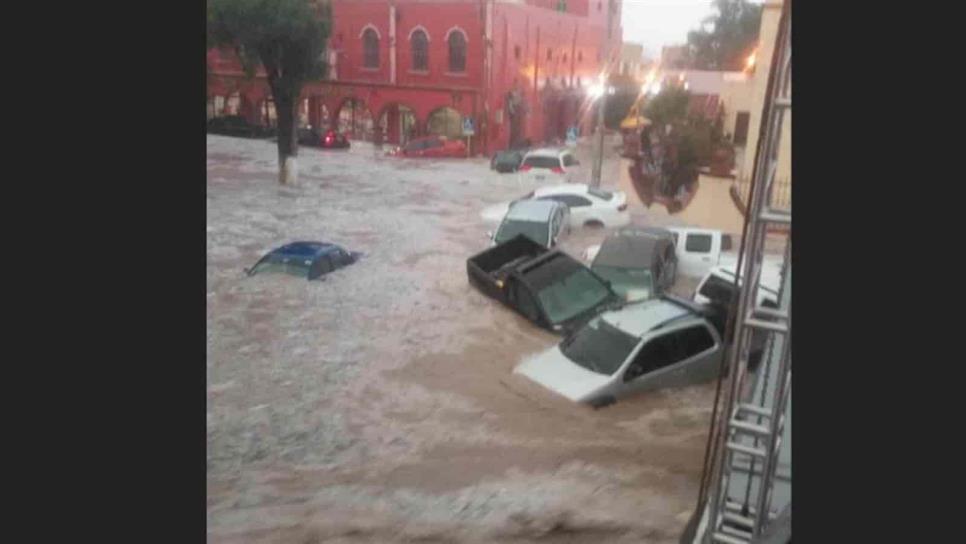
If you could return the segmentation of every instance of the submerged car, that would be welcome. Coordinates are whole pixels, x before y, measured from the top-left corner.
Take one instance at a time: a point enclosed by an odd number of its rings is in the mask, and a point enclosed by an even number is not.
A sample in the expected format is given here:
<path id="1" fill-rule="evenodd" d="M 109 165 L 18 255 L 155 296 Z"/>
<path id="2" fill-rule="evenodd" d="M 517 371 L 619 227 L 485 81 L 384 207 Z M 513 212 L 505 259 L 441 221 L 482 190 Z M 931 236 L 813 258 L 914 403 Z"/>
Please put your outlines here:
<path id="1" fill-rule="evenodd" d="M 619 303 L 619 299 L 606 282 L 577 260 L 558 250 L 551 250 L 521 234 L 508 241 L 486 250 L 468 259 L 467 268 L 469 282 L 484 294 L 504 304 L 539 326 L 557 333 L 564 333 L 578 327 L 604 308 Z"/>
<path id="2" fill-rule="evenodd" d="M 524 149 L 517 149 L 513 150 L 503 150 L 496 153 L 491 160 L 491 169 L 501 173 L 512 173 L 518 170 L 527 151 Z"/>
<path id="3" fill-rule="evenodd" d="M 350 147 L 350 142 L 343 134 L 331 129 L 323 131 L 312 127 L 299 129 L 298 134 L 298 141 L 299 145 L 324 148 L 329 149 L 346 149 Z"/>
<path id="4" fill-rule="evenodd" d="M 245 270 L 249 276 L 266 272 L 282 272 L 312 280 L 330 272 L 354 263 L 361 257 L 361 253 L 349 251 L 335 244 L 321 242 L 303 241 L 298 241 L 276 248 L 264 256 L 252 267 Z"/>
<path id="5" fill-rule="evenodd" d="M 708 318 L 708 310 L 676 297 L 664 297 L 628 305 L 620 309 L 601 313 L 568 336 L 557 346 L 520 364 L 514 371 L 573 401 L 587 403 L 595 407 L 606 406 L 625 396 L 668 387 L 677 387 L 709 381 L 717 377 L 723 351 L 721 333 Z"/>
<path id="6" fill-rule="evenodd" d="M 238 137 L 259 138 L 267 138 L 273 136 L 275 133 L 274 129 L 250 123 L 245 117 L 238 115 L 231 115 L 212 118 L 208 121 L 206 127 L 207 134 L 213 134 Z"/>
<path id="7" fill-rule="evenodd" d="M 590 268 L 600 276 L 611 282 L 613 289 L 628 301 L 639 301 L 658 296 L 670 288 L 674 284 L 677 264 L 673 239 L 670 232 L 664 231 L 666 235 L 636 228 L 630 228 L 621 230 L 607 237 L 596 254 Z"/>
<path id="8" fill-rule="evenodd" d="M 443 136 L 433 135 L 425 137 L 413 139 L 405 145 L 389 151 L 389 155 L 413 158 L 441 158 L 445 157 L 454 158 L 465 158 L 467 154 L 466 144 L 461 140 L 452 140 Z"/>
<path id="9" fill-rule="evenodd" d="M 627 210 L 626 195 L 623 191 L 610 191 L 598 189 L 584 184 L 562 184 L 541 187 L 518 199 L 489 206 L 483 209 L 480 217 L 487 222 L 499 221 L 510 207 L 522 201 L 529 200 L 555 201 L 566 205 L 570 210 L 570 223 L 572 227 L 593 226 L 600 226 L 609 228 L 627 226 L 630 222 L 630 216 Z"/>
<path id="10" fill-rule="evenodd" d="M 521 234 L 548 248 L 554 248 L 562 235 L 570 232 L 569 213 L 567 206 L 554 202 L 536 201 L 529 200 L 518 202 L 510 208 L 495 233 L 491 236 L 493 245 L 509 241 L 516 236 Z"/>

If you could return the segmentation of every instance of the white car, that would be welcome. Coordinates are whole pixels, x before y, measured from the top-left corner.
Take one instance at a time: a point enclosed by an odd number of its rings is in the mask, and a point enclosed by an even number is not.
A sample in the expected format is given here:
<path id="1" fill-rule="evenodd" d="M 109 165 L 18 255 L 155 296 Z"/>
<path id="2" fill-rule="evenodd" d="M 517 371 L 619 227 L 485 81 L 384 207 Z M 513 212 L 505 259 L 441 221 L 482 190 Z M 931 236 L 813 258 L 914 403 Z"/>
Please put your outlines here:
<path id="1" fill-rule="evenodd" d="M 543 148 L 529 151 L 524 157 L 518 170 L 519 179 L 521 183 L 525 182 L 541 184 L 546 183 L 568 183 L 576 181 L 579 163 L 572 151 L 566 149 L 548 148 Z"/>
<path id="2" fill-rule="evenodd" d="M 487 207 L 481 212 L 481 216 L 487 223 L 495 223 L 501 221 L 511 207 L 520 201 L 532 200 L 555 201 L 567 205 L 570 210 L 570 227 L 590 225 L 612 228 L 622 227 L 630 224 L 630 216 L 627 210 L 626 194 L 620 191 L 608 191 L 594 188 L 584 184 L 565 184 L 539 188 L 519 199 Z"/>
<path id="3" fill-rule="evenodd" d="M 557 346 L 524 361 L 514 371 L 573 401 L 587 403 L 597 407 L 609 404 L 624 396 L 669 387 L 678 387 L 712 380 L 716 378 L 723 349 L 719 331 L 696 307 L 678 299 L 664 297 L 643 302 L 630 304 L 618 310 L 604 312 L 571 334 Z"/>

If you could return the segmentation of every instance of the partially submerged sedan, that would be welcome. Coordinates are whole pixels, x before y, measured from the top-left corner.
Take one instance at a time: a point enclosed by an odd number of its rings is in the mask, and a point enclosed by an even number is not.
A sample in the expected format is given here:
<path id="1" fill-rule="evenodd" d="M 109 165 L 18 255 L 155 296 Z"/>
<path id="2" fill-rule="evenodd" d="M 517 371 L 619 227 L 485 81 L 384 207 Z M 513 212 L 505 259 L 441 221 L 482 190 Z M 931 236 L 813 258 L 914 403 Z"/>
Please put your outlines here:
<path id="1" fill-rule="evenodd" d="M 265 272 L 282 272 L 313 280 L 323 275 L 356 262 L 362 254 L 357 252 L 352 252 L 334 244 L 321 242 L 303 241 L 298 241 L 276 248 L 264 256 L 251 268 L 245 270 L 249 276 Z"/>
<path id="2" fill-rule="evenodd" d="M 573 401 L 588 403 L 595 407 L 604 406 L 628 395 L 669 387 L 678 387 L 712 380 L 716 377 L 723 352 L 721 334 L 706 317 L 704 309 L 675 297 L 662 297 L 600 314 L 572 333 L 557 346 L 520 364 L 514 371 Z"/>

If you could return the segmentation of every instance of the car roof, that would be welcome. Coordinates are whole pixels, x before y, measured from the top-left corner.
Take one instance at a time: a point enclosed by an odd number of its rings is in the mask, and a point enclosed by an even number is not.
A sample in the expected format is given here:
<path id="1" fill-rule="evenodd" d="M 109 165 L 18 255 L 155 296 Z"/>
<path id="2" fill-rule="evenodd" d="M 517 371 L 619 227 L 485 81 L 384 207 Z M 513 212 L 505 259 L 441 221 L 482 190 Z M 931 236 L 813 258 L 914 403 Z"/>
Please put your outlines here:
<path id="1" fill-rule="evenodd" d="M 781 283 L 781 266 L 764 260 L 762 268 L 759 287 L 766 291 L 770 292 L 777 295 L 778 290 Z M 721 265 L 711 268 L 708 275 L 715 275 L 719 277 L 733 282 L 735 277 L 736 269 L 736 264 Z"/>
<path id="2" fill-rule="evenodd" d="M 529 221 L 544 221 L 548 220 L 553 210 L 563 205 L 555 201 L 533 200 L 521 200 L 514 204 L 507 213 L 507 219 Z"/>
<path id="3" fill-rule="evenodd" d="M 569 152 L 569 150 L 558 148 L 538 148 L 540 149 L 535 149 L 528 152 L 526 156 L 554 157 L 558 157 L 562 154 Z"/>
<path id="4" fill-rule="evenodd" d="M 546 186 L 535 189 L 534 196 L 544 196 L 558 194 L 588 194 L 588 184 L 570 183 L 550 186 Z"/>
<path id="5" fill-rule="evenodd" d="M 297 241 L 279 247 L 271 251 L 270 254 L 305 258 L 325 255 L 341 248 L 337 245 L 329 243 L 312 241 Z"/>
<path id="6" fill-rule="evenodd" d="M 654 265 L 655 257 L 659 252 L 672 245 L 669 239 L 648 234 L 640 235 L 629 235 L 613 234 L 605 238 L 596 257 L 593 262 L 593 266 L 609 266 L 623 268 L 649 268 Z"/>
<path id="7" fill-rule="evenodd" d="M 610 324 L 631 335 L 640 337 L 668 322 L 681 320 L 684 322 L 705 323 L 705 320 L 684 305 L 675 303 L 662 298 L 660 299 L 653 299 L 638 303 L 629 304 L 620 309 L 601 314 L 601 318 Z"/>

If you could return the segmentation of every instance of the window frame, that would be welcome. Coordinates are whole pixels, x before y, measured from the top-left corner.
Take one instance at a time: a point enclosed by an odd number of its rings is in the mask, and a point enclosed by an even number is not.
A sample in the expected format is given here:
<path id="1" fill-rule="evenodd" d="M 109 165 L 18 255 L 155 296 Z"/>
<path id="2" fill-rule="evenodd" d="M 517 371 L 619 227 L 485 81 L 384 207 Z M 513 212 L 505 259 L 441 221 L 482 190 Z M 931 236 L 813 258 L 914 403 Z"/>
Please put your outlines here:
<path id="1" fill-rule="evenodd" d="M 466 34 L 462 29 L 456 28 L 452 28 L 448 33 L 446 38 L 448 55 L 447 66 L 449 74 L 465 74 L 467 70 L 468 48 L 468 39 Z M 460 44 L 454 44 L 454 39 L 458 36 L 458 40 L 462 40 L 462 46 L 461 57 L 454 55 L 454 51 L 460 52 L 453 47 Z M 456 66 L 455 60 L 460 60 L 462 66 Z"/>
<path id="2" fill-rule="evenodd" d="M 712 253 L 713 247 L 713 237 L 711 233 L 693 232 L 686 233 L 684 250 L 689 253 L 708 254 Z M 691 240 L 697 237 L 706 237 L 708 245 L 706 250 L 692 249 Z"/>
<path id="3" fill-rule="evenodd" d="M 362 68 L 369 70 L 376 70 L 380 68 L 381 63 L 380 54 L 380 40 L 379 33 L 370 25 L 363 30 L 361 35 L 363 48 Z M 374 61 L 374 64 L 370 64 L 370 61 Z"/>
<path id="4" fill-rule="evenodd" d="M 429 38 L 428 34 L 424 29 L 417 27 L 410 33 L 410 46 L 411 54 L 410 59 L 412 71 L 421 72 L 429 72 Z M 423 60 L 422 66 L 416 61 Z"/>

